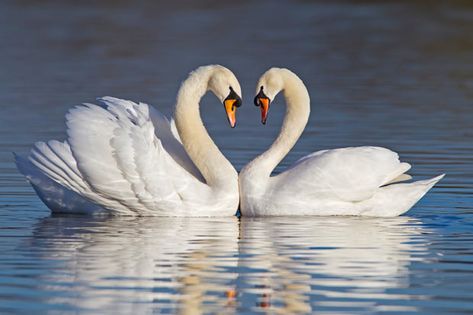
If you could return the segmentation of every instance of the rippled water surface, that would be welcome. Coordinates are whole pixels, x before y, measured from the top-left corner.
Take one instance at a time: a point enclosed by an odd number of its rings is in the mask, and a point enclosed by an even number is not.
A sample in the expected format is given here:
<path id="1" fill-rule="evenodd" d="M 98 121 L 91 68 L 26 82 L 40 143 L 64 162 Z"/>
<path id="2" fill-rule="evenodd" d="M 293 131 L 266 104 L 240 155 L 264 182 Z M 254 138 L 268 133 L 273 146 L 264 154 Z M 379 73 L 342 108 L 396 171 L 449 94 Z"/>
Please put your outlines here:
<path id="1" fill-rule="evenodd" d="M 220 1 L 187 1 L 164 5 L 152 2 L 100 1 L 64 2 L 23 0 L 0 2 L 0 253 L 0 313 L 50 314 L 249 313 L 293 314 L 300 313 L 362 314 L 381 313 L 469 314 L 473 312 L 473 36 L 473 6 L 467 1 L 435 2 L 418 1 L 382 2 L 240 1 L 224 4 Z M 299 144 L 275 171 L 279 172 L 303 155 L 321 149 L 362 145 L 381 145 L 392 149 L 413 166 L 410 172 L 417 180 L 447 172 L 447 176 L 405 216 L 389 219 L 339 217 L 182 219 L 170 218 L 98 218 L 51 215 L 13 165 L 12 151 L 26 153 L 35 141 L 65 138 L 64 115 L 68 108 L 107 94 L 149 103 L 170 115 L 180 81 L 196 66 L 219 62 L 233 70 L 242 83 L 244 102 L 238 113 L 238 128 L 229 129 L 220 103 L 211 95 L 202 100 L 202 114 L 212 136 L 238 170 L 266 147 L 278 132 L 284 110 L 283 101 L 275 100 L 267 126 L 259 125 L 259 112 L 251 103 L 256 80 L 269 66 L 288 66 L 305 80 L 312 97 L 312 116 Z"/>

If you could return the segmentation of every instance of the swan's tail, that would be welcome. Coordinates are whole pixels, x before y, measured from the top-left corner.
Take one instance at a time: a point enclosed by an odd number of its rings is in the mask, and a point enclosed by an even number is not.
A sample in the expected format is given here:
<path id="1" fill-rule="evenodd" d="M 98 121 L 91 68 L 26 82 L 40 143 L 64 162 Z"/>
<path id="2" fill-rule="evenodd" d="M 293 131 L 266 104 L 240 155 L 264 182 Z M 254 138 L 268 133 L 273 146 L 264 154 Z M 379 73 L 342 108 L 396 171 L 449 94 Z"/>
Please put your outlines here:
<path id="1" fill-rule="evenodd" d="M 372 198 L 363 202 L 363 208 L 367 210 L 362 211 L 362 215 L 370 216 L 389 217 L 398 216 L 406 212 L 414 206 L 433 186 L 445 176 L 445 173 L 436 177 L 427 180 L 423 180 L 410 183 L 406 183 L 392 184 L 387 186 L 381 187 L 379 192 L 375 194 Z"/>
<path id="2" fill-rule="evenodd" d="M 92 213 L 96 214 L 104 210 L 81 195 L 81 184 L 84 185 L 84 181 L 77 180 L 77 174 L 70 174 L 74 170 L 70 167 L 67 167 L 68 161 L 62 159 L 61 153 L 58 153 L 59 148 L 65 149 L 66 144 L 55 141 L 51 141 L 47 144 L 43 142 L 37 142 L 29 157 L 24 157 L 14 153 L 15 161 L 18 169 L 26 178 L 32 186 L 39 197 L 53 212 L 68 213 Z"/>

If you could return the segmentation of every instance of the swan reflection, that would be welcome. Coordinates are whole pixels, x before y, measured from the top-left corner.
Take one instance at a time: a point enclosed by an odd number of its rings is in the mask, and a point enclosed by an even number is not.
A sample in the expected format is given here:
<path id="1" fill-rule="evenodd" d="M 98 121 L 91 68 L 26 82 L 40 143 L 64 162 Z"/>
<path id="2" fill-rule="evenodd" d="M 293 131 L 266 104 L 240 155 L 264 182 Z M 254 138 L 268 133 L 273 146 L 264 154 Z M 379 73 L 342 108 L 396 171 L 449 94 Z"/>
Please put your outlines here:
<path id="1" fill-rule="evenodd" d="M 380 310 L 383 300 L 408 298 L 395 293 L 397 289 L 409 286 L 409 264 L 425 254 L 427 247 L 423 234 L 427 232 L 420 221 L 407 217 L 379 219 L 333 217 L 299 218 L 278 217 L 268 218 L 217 218 L 117 218 L 49 217 L 39 222 L 29 245 L 38 249 L 39 258 L 55 265 L 54 272 L 38 277 L 41 289 L 51 293 L 47 303 L 58 305 L 66 305 L 92 312 L 102 310 L 112 313 L 133 313 L 146 314 L 165 310 L 182 314 L 223 313 L 228 314 L 253 311 L 287 314 L 322 312 L 335 306 L 338 313 L 358 307 L 375 311 Z M 414 310 L 406 307 L 391 306 L 391 310 Z"/>
<path id="2" fill-rule="evenodd" d="M 233 313 L 234 301 L 228 298 L 227 292 L 234 292 L 234 279 L 238 276 L 229 270 L 237 267 L 238 218 L 232 217 L 215 219 L 187 218 L 115 218 L 99 219 L 75 217 L 50 217 L 41 221 L 36 228 L 32 245 L 38 248 L 48 248 L 47 252 L 42 254 L 55 261 L 59 266 L 53 274 L 44 276 L 43 283 L 55 283 L 55 285 L 44 285 L 42 289 L 62 293 L 57 295 L 53 293 L 48 303 L 72 305 L 87 311 L 101 310 L 112 313 L 143 314 L 153 313 L 161 309 L 175 310 L 182 314 L 197 314 L 225 309 L 227 313 Z"/>
<path id="3" fill-rule="evenodd" d="M 392 293 L 393 289 L 407 287 L 409 283 L 409 263 L 428 249 L 421 234 L 426 232 L 418 220 L 407 217 L 400 217 L 388 219 L 341 217 L 295 218 L 280 217 L 258 219 L 242 218 L 239 267 L 248 270 L 243 276 L 244 287 L 239 289 L 253 297 L 258 308 L 270 308 L 280 313 L 305 313 L 314 312 L 323 313 L 323 308 L 335 306 L 338 313 L 343 313 L 343 307 L 348 307 L 347 311 L 355 305 L 376 309 L 379 300 L 386 299 L 403 298 Z M 413 310 L 405 307 L 397 310 Z"/>

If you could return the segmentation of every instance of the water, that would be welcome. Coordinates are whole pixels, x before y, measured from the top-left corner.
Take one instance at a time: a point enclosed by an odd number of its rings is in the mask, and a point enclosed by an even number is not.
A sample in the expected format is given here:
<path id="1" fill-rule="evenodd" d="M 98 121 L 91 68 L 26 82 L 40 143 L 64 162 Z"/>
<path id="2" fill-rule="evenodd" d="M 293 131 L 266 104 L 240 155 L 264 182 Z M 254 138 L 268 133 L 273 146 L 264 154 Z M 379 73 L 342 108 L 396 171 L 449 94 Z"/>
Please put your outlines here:
<path id="1" fill-rule="evenodd" d="M 0 210 L 0 313 L 96 314 L 199 313 L 305 313 L 360 314 L 387 313 L 464 314 L 473 312 L 473 36 L 473 8 L 466 0 L 440 4 L 422 1 L 394 2 L 288 2 L 241 1 L 222 5 L 218 0 L 168 4 L 116 1 L 86 2 L 26 1 L 4 1 L 0 5 Z M 14 166 L 11 151 L 26 153 L 34 141 L 65 138 L 64 115 L 68 108 L 106 94 L 150 103 L 170 115 L 180 81 L 196 66 L 219 62 L 233 70 L 242 83 L 244 102 L 238 113 L 238 128 L 230 130 L 218 101 L 210 95 L 203 100 L 202 114 L 212 136 L 238 170 L 271 143 L 281 123 L 284 107 L 280 98 L 274 102 L 267 126 L 259 125 L 259 111 L 251 103 L 257 78 L 270 66 L 287 66 L 304 79 L 312 96 L 312 115 L 302 139 L 275 172 L 281 171 L 298 158 L 315 150 L 355 145 L 378 145 L 391 148 L 414 167 L 410 172 L 417 180 L 444 173 L 448 175 L 405 216 L 389 219 L 361 218 L 222 218 L 218 219 L 124 218 L 101 219 L 73 216 L 52 216 Z"/>

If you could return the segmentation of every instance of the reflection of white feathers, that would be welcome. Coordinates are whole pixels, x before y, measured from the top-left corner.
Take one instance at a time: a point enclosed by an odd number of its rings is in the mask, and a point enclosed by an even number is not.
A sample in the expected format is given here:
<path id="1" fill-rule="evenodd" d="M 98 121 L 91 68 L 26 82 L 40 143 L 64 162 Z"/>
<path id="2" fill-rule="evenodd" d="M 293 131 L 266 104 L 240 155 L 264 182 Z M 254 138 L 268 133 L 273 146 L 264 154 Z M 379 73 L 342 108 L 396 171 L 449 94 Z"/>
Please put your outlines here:
<path id="1" fill-rule="evenodd" d="M 411 241 L 425 232 L 419 222 L 412 218 L 402 217 L 387 219 L 337 217 L 312 219 L 292 217 L 275 217 L 262 219 L 242 218 L 240 253 L 246 254 L 238 266 L 252 269 L 256 272 L 245 274 L 248 292 L 260 296 L 260 300 L 270 300 L 270 304 L 283 305 L 274 307 L 280 313 L 293 313 L 302 312 L 309 313 L 332 298 L 339 302 L 341 298 L 353 302 L 357 299 L 364 300 L 367 307 L 376 312 L 376 304 L 369 302 L 369 299 L 389 299 L 394 297 L 388 290 L 409 286 L 408 269 L 412 256 L 427 251 L 426 244 Z M 324 296 L 310 302 L 308 293 Z"/>
<path id="2" fill-rule="evenodd" d="M 307 123 L 310 111 L 310 98 L 304 83 L 293 73 L 286 69 L 272 68 L 261 77 L 257 86 L 271 101 L 283 89 L 286 100 L 287 111 L 279 136 L 268 150 L 246 165 L 240 174 L 240 186 L 241 212 L 245 216 L 298 215 L 350 215 L 391 217 L 401 215 L 407 211 L 430 189 L 444 176 L 442 175 L 431 179 L 409 183 L 397 183 L 411 178 L 405 173 L 411 166 L 407 163 L 400 163 L 398 153 L 379 147 L 354 147 L 320 151 L 303 157 L 287 170 L 276 176 L 269 175 L 296 143 Z"/>
<path id="3" fill-rule="evenodd" d="M 45 218 L 35 229 L 33 245 L 49 248 L 47 257 L 53 257 L 61 267 L 47 277 L 60 284 L 67 284 L 67 294 L 52 294 L 48 303 L 63 303 L 94 312 L 116 314 L 152 314 L 162 309 L 178 310 L 182 314 L 213 312 L 227 306 L 226 292 L 233 289 L 236 274 L 228 272 L 237 266 L 238 219 L 234 217 L 216 219 L 186 218 L 115 218 L 99 221 L 94 221 L 76 217 L 68 218 L 52 218 Z M 64 286 L 47 285 L 40 289 L 51 291 L 64 290 Z"/>
<path id="4" fill-rule="evenodd" d="M 177 136 L 176 125 L 151 106 L 111 97 L 99 98 L 100 105 L 86 104 L 71 109 L 66 116 L 68 140 L 64 142 L 53 141 L 36 143 L 28 158 L 16 156 L 17 167 L 27 178 L 45 204 L 55 212 L 78 213 L 88 213 L 107 212 L 113 214 L 171 216 L 211 216 L 234 215 L 238 206 L 238 184 L 236 171 L 211 140 L 198 116 L 199 100 L 209 88 L 222 100 L 228 92 L 228 87 L 232 85 L 239 91 L 238 81 L 228 69 L 218 66 L 209 66 L 196 69 L 182 85 L 176 107 L 176 121 L 182 120 L 182 129 L 188 137 L 182 139 Z M 210 82 L 219 82 L 219 86 L 212 86 Z M 185 131 L 192 128 L 193 136 Z M 197 167 L 203 169 L 202 174 Z"/>
<path id="5" fill-rule="evenodd" d="M 427 247 L 421 236 L 427 232 L 416 219 L 405 217 L 386 219 L 337 217 L 311 219 L 296 217 L 238 218 L 124 218 L 92 219 L 84 217 L 50 217 L 42 220 L 35 228 L 29 246 L 47 251 L 38 253 L 57 267 L 38 281 L 42 290 L 47 292 L 49 304 L 66 304 L 86 309 L 93 313 L 103 309 L 112 314 L 148 314 L 162 309 L 183 314 L 208 313 L 221 313 L 230 314 L 246 308 L 278 314 L 312 313 L 325 303 L 336 302 L 363 303 L 364 307 L 372 311 L 382 310 L 374 301 L 399 297 L 393 292 L 409 286 L 409 266 L 412 260 L 425 254 Z"/>

